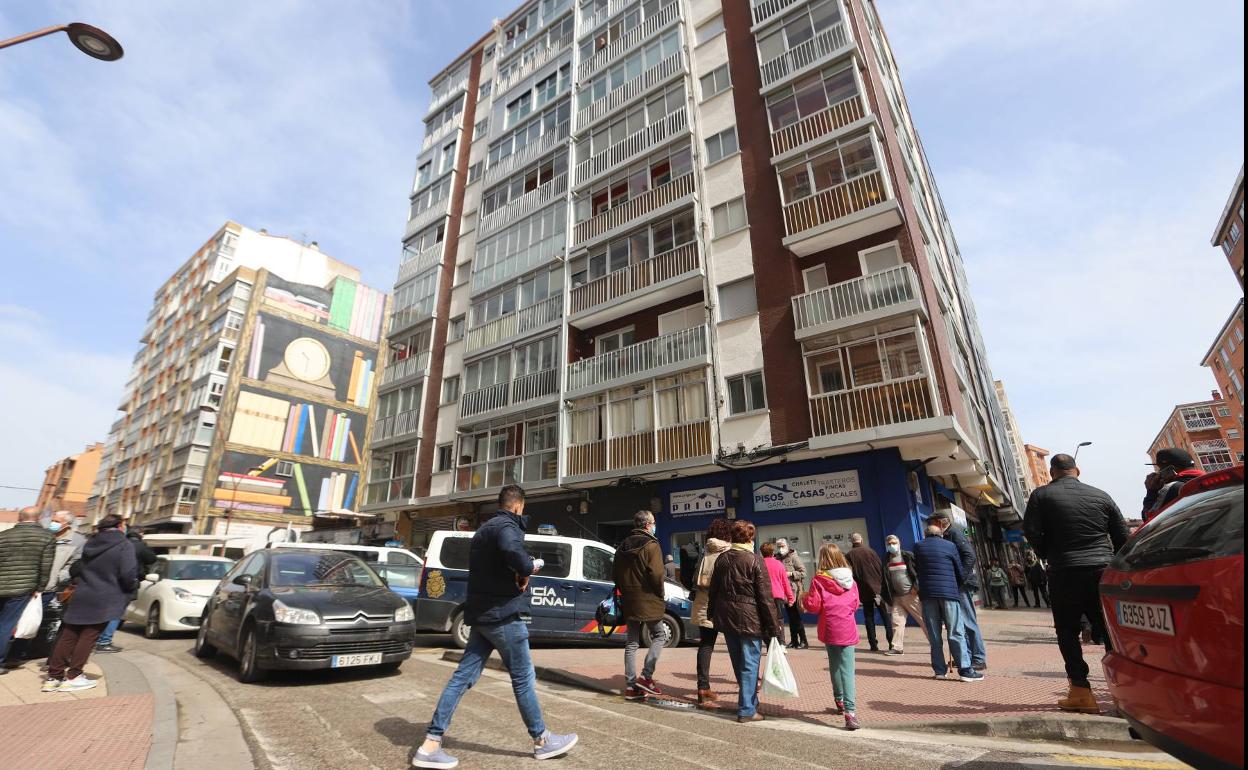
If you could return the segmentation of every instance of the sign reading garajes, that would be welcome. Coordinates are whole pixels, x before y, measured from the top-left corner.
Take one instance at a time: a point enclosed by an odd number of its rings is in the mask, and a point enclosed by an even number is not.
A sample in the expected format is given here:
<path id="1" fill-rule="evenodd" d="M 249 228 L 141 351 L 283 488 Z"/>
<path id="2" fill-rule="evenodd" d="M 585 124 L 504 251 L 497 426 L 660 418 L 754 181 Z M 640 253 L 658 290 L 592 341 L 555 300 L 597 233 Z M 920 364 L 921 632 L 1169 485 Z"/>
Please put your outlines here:
<path id="1" fill-rule="evenodd" d="M 721 512 L 726 509 L 724 487 L 715 487 L 680 491 L 669 493 L 669 509 L 672 516 L 679 516 L 699 515 L 717 512 Z"/>
<path id="2" fill-rule="evenodd" d="M 851 470 L 833 473 L 821 474 L 753 483 L 753 507 L 755 511 L 768 511 L 856 502 L 862 499 L 857 470 Z"/>

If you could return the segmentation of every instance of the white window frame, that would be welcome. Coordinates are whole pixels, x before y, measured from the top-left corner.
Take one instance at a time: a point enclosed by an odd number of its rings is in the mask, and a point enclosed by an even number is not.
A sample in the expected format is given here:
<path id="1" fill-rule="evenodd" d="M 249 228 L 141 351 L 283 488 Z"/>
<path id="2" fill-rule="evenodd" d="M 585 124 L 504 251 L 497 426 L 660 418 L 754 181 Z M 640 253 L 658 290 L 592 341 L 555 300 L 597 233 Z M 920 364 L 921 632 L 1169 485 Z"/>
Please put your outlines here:
<path id="1" fill-rule="evenodd" d="M 728 419 L 755 415 L 769 411 L 767 402 L 765 377 L 762 368 L 724 377 L 724 383 L 725 403 Z M 763 404 L 750 406 L 750 397 L 749 378 L 756 375 L 761 380 L 763 389 Z M 742 411 L 733 411 L 732 407 L 731 384 L 735 380 L 742 380 L 744 404 L 746 408 Z"/>
<path id="2" fill-rule="evenodd" d="M 701 94 L 701 101 L 704 102 L 732 88 L 731 73 L 728 64 L 724 63 L 716 67 L 699 77 L 699 86 Z M 707 92 L 706 83 L 708 77 L 715 90 Z M 723 76 L 724 82 L 723 87 L 718 87 L 720 82 L 720 72 Z"/>
<path id="3" fill-rule="evenodd" d="M 740 196 L 715 205 L 711 209 L 712 238 L 717 239 L 749 228 L 749 215 L 744 196 Z M 732 227 L 731 217 L 727 215 L 731 210 L 732 204 L 740 204 L 742 215 L 742 224 L 738 227 Z M 715 227 L 716 211 L 725 210 L 728 223 L 728 229 L 722 232 Z"/>
<path id="4" fill-rule="evenodd" d="M 634 325 L 629 325 L 594 337 L 594 347 L 595 355 L 602 355 L 606 352 L 615 352 L 613 351 L 602 351 L 602 341 L 614 338 L 620 338 L 620 344 L 613 350 L 617 351 L 627 346 L 622 341 L 623 335 L 632 332 L 634 341 L 627 344 L 634 344 L 636 341 L 636 331 Z"/>
<path id="5" fill-rule="evenodd" d="M 435 451 L 435 473 L 440 473 L 453 471 L 455 466 L 454 447 L 454 443 L 438 444 Z M 442 463 L 444 450 L 446 453 L 447 464 Z"/>
<path id="6" fill-rule="evenodd" d="M 802 270 L 803 287 L 807 293 L 826 287 L 830 285 L 825 264 L 819 264 Z M 823 286 L 812 287 L 808 276 L 821 272 L 823 276 Z"/>
<path id="7" fill-rule="evenodd" d="M 722 12 L 713 15 L 697 25 L 695 29 L 695 47 L 699 47 L 713 41 L 721 35 L 725 34 L 726 30 Z M 710 35 L 706 34 L 706 30 L 710 30 Z"/>
<path id="8" fill-rule="evenodd" d="M 697 326 L 706 324 L 705 308 L 702 303 L 696 303 L 659 315 L 657 321 L 658 334 L 659 336 L 698 327 Z M 665 320 L 669 320 L 689 313 L 695 311 L 700 315 L 698 321 L 691 326 L 684 326 L 680 329 L 664 331 L 663 327 Z"/>
<path id="9" fill-rule="evenodd" d="M 859 251 L 858 254 L 861 271 L 862 276 L 869 275 L 867 257 L 872 254 L 892 248 L 895 249 L 897 256 L 897 263 L 892 267 L 898 267 L 904 264 L 899 241 L 895 240 L 888 242 L 875 245 Z"/>
<path id="10" fill-rule="evenodd" d="M 705 167 L 711 167 L 740 153 L 740 143 L 735 124 L 704 139 Z M 729 152 L 725 152 L 725 144 L 728 134 L 733 138 L 734 148 Z M 712 158 L 712 142 L 718 147 L 718 157 Z"/>
<path id="11" fill-rule="evenodd" d="M 440 395 L 440 405 L 444 406 L 458 402 L 462 394 L 462 380 L 459 374 L 443 378 Z M 454 397 L 447 398 L 448 388 L 453 382 Z"/>

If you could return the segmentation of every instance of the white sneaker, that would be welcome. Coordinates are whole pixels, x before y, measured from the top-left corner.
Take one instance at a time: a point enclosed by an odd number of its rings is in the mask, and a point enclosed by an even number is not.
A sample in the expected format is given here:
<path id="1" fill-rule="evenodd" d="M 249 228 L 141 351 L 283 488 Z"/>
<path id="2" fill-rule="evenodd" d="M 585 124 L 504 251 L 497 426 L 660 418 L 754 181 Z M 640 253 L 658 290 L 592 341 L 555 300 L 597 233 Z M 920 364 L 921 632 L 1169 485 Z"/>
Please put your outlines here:
<path id="1" fill-rule="evenodd" d="M 91 689 L 97 686 L 97 681 L 89 679 L 81 674 L 73 679 L 68 679 L 61 683 L 57 690 L 59 692 L 73 692 Z"/>
<path id="2" fill-rule="evenodd" d="M 48 693 L 57 692 L 62 684 L 62 680 L 51 678 L 47 678 L 44 682 L 41 688 L 41 693 Z"/>

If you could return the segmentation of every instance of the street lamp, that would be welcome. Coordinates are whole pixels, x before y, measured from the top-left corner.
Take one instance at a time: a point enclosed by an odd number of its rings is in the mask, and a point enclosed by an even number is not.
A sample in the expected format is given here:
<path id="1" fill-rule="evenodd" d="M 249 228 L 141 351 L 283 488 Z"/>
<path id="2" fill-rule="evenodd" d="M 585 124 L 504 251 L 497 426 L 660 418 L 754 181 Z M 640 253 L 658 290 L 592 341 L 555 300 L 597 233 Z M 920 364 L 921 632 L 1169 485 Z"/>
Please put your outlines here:
<path id="1" fill-rule="evenodd" d="M 0 41 L 0 49 L 64 31 L 68 35 L 73 45 L 85 54 L 94 58 L 105 61 L 114 61 L 123 57 L 124 51 L 120 43 L 105 31 L 87 24 L 75 22 L 69 24 L 50 27 L 9 39 Z"/>
<path id="2" fill-rule="evenodd" d="M 1092 445 L 1092 442 L 1088 441 L 1085 441 L 1078 444 L 1074 453 L 1073 458 L 1076 462 L 1080 448 Z"/>

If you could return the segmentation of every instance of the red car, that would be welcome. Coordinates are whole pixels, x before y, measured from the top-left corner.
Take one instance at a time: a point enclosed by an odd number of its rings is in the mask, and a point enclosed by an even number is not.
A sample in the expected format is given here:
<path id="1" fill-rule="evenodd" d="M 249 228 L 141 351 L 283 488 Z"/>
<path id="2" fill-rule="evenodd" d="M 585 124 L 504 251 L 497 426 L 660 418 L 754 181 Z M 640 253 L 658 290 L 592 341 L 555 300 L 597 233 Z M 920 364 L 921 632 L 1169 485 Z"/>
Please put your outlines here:
<path id="1" fill-rule="evenodd" d="M 1108 683 L 1119 709 L 1139 737 L 1197 768 L 1243 768 L 1244 758 L 1244 465 L 1209 473 L 1185 483 L 1179 500 L 1137 531 L 1106 570 L 1099 590 L 1114 650 L 1102 659 Z"/>

